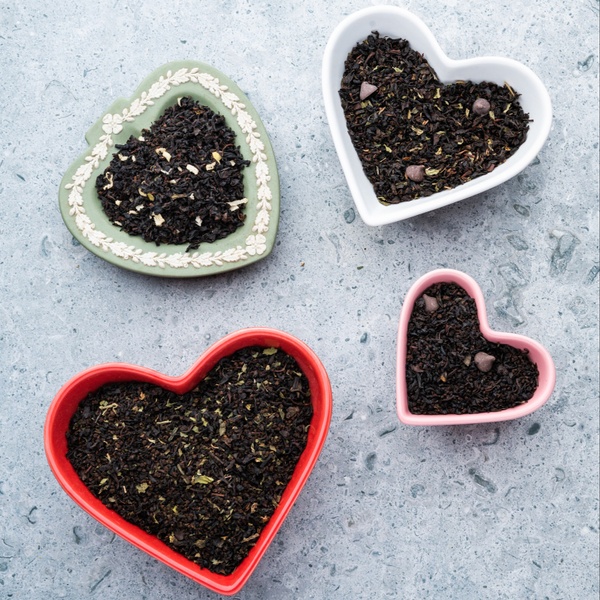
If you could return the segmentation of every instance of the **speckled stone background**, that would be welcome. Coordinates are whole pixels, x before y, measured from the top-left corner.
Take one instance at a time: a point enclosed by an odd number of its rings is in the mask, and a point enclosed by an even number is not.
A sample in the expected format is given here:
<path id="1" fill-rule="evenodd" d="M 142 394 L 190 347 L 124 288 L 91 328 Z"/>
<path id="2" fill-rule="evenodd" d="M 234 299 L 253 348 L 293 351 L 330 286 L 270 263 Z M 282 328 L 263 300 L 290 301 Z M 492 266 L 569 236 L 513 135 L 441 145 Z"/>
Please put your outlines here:
<path id="1" fill-rule="evenodd" d="M 45 461 L 42 435 L 46 409 L 62 384 L 85 367 L 108 361 L 136 362 L 173 375 L 184 372 L 209 344 L 237 328 L 260 325 L 284 329 L 308 343 L 319 354 L 331 377 L 335 400 L 330 434 L 316 468 L 279 534 L 237 599 L 421 598 L 452 599 L 593 599 L 598 590 L 598 0 L 500 0 L 494 3 L 429 0 L 397 2 L 423 18 L 451 58 L 500 54 L 522 61 L 536 72 L 549 88 L 555 114 L 550 138 L 537 159 L 521 175 L 498 188 L 435 213 L 381 228 L 367 228 L 356 212 L 333 147 L 323 109 L 320 82 L 321 57 L 330 32 L 343 17 L 371 3 L 357 0 L 309 0 L 293 4 L 245 0 L 157 2 L 115 0 L 111 2 L 0 1 L 0 599 L 209 599 L 218 597 L 114 536 L 76 507 L 56 483 Z M 129 96 L 146 75 L 165 62 L 189 58 L 212 64 L 235 80 L 251 99 L 270 134 L 280 169 L 282 198 L 281 222 L 276 249 L 267 259 L 226 275 L 182 281 L 151 278 L 113 267 L 75 243 L 60 218 L 56 195 L 63 172 L 85 148 L 84 134 L 116 98 Z M 396 419 L 394 370 L 397 320 L 405 292 L 418 276 L 436 267 L 458 268 L 472 275 L 482 286 L 492 327 L 534 337 L 547 346 L 557 363 L 557 389 L 542 410 L 515 422 L 451 428 L 410 428 Z"/>

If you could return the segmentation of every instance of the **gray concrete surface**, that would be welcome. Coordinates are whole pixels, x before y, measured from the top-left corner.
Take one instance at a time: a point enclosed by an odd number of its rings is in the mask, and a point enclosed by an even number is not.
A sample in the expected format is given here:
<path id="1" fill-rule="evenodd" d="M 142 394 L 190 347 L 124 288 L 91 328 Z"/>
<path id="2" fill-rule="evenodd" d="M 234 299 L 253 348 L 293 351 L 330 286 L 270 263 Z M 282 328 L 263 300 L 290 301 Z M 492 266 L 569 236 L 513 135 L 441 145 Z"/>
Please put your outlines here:
<path id="1" fill-rule="evenodd" d="M 264 325 L 283 329 L 306 341 L 323 360 L 333 384 L 334 406 L 330 435 L 310 480 L 277 537 L 238 598 L 292 599 L 415 598 L 456 599 L 593 599 L 598 592 L 598 0 L 501 0 L 495 3 L 419 0 L 400 3 L 427 22 L 448 54 L 455 59 L 497 53 L 525 62 L 549 88 L 556 114 L 550 136 L 538 159 L 517 178 L 487 193 L 435 213 L 381 228 L 367 228 L 356 214 L 327 128 L 320 91 L 321 56 L 329 33 L 344 16 L 372 3 L 358 0 L 286 3 L 231 0 L 220 2 L 66 2 L 3 2 L 0 8 L 0 599 L 208 599 L 218 597 L 112 535 L 72 503 L 53 478 L 44 456 L 42 436 L 45 413 L 57 390 L 75 373 L 98 362 L 119 361 L 142 364 L 175 376 L 188 368 L 210 343 L 241 327 Z M 233 78 L 250 97 L 268 129 L 278 161 L 282 194 L 281 222 L 276 249 L 268 259 L 224 276 L 178 281 L 136 275 L 108 264 L 73 242 L 59 215 L 56 191 L 64 171 L 85 148 L 83 135 L 117 97 L 128 97 L 148 73 L 165 62 L 188 58 L 210 63 Z M 522 333 L 545 343 L 557 362 L 556 391 L 544 408 L 518 422 L 450 428 L 410 428 L 396 419 L 394 377 L 397 321 L 404 295 L 417 276 L 441 266 L 464 270 L 481 283 L 493 328 Z"/>

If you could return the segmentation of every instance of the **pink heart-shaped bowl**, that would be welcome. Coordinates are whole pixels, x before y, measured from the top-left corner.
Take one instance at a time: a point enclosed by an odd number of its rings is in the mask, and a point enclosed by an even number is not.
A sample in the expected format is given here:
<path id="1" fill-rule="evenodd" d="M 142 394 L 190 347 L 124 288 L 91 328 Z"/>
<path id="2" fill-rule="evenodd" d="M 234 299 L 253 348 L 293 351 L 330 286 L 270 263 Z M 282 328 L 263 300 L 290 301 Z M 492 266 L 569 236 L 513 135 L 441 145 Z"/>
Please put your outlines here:
<path id="1" fill-rule="evenodd" d="M 440 269 L 429 272 L 416 281 L 407 293 L 400 316 L 398 335 L 396 380 L 397 390 L 397 413 L 400 421 L 408 425 L 428 426 L 439 425 L 458 425 L 504 421 L 522 417 L 540 408 L 549 398 L 554 388 L 556 377 L 555 366 L 549 353 L 540 343 L 521 335 L 494 331 L 490 327 L 487 320 L 484 298 L 480 288 L 474 279 L 462 272 L 450 269 Z M 481 333 L 490 342 L 509 345 L 522 350 L 527 350 L 530 360 L 537 365 L 539 375 L 537 389 L 528 401 L 516 407 L 495 412 L 484 412 L 472 414 L 425 415 L 412 413 L 409 409 L 406 380 L 406 367 L 408 324 L 416 301 L 431 284 L 442 283 L 454 283 L 461 287 L 475 300 Z"/>
<path id="2" fill-rule="evenodd" d="M 45 423 L 44 438 L 46 456 L 53 473 L 67 494 L 82 508 L 106 527 L 142 550 L 195 581 L 220 594 L 232 595 L 241 589 L 256 567 L 286 517 L 313 469 L 327 436 L 332 410 L 332 396 L 330 382 L 322 363 L 309 347 L 289 334 L 274 329 L 254 328 L 240 330 L 225 337 L 210 347 L 188 371 L 179 377 L 170 377 L 150 369 L 134 365 L 113 363 L 100 365 L 87 369 L 74 377 L 61 388 L 50 406 Z M 216 574 L 188 560 L 151 535 L 128 522 L 100 502 L 81 481 L 66 456 L 67 450 L 66 434 L 71 419 L 81 401 L 91 392 L 107 383 L 133 380 L 158 385 L 181 395 L 196 386 L 220 359 L 242 348 L 254 345 L 279 348 L 296 359 L 310 384 L 313 412 L 306 448 L 300 457 L 292 477 L 282 496 L 278 506 L 249 554 L 231 575 Z"/>

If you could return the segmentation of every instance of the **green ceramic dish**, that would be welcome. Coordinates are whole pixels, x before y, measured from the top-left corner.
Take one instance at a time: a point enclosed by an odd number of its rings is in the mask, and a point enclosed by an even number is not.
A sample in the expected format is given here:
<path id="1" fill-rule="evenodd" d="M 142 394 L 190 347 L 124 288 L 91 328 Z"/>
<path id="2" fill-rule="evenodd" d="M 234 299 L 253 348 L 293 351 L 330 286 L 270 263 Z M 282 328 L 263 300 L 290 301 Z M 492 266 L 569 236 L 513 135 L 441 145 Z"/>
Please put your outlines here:
<path id="1" fill-rule="evenodd" d="M 268 256 L 274 244 L 279 218 L 279 181 L 273 152 L 265 129 L 250 102 L 233 81 L 212 67 L 194 61 L 180 61 L 164 65 L 146 78 L 129 100 L 119 98 L 85 135 L 90 148 L 67 169 L 60 186 L 59 203 L 63 219 L 74 237 L 91 252 L 113 264 L 139 273 L 167 277 L 193 277 L 211 275 L 245 266 Z M 156 245 L 125 233 L 111 223 L 103 211 L 95 189 L 95 178 L 106 169 L 116 151 L 115 144 L 124 144 L 131 135 L 138 136 L 181 96 L 189 96 L 223 115 L 229 127 L 235 132 L 242 155 L 252 163 L 244 172 L 244 192 L 247 199 L 245 223 L 238 230 L 221 240 L 204 244 L 194 251 L 186 253 L 186 245 Z"/>

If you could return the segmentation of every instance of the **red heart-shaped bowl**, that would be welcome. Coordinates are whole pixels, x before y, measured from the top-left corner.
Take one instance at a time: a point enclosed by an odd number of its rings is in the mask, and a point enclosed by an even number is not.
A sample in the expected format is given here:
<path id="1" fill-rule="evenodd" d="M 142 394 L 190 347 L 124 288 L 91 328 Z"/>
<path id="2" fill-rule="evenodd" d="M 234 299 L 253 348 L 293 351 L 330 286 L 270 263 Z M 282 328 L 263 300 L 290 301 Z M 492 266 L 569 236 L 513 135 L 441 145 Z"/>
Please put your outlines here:
<path id="1" fill-rule="evenodd" d="M 332 408 L 332 396 L 330 382 L 324 367 L 316 355 L 306 344 L 286 333 L 277 330 L 262 328 L 252 328 L 234 332 L 211 346 L 187 372 L 178 377 L 171 377 L 147 368 L 133 365 L 113 363 L 100 365 L 87 369 L 74 377 L 61 388 L 50 406 L 45 423 L 44 438 L 46 456 L 53 473 L 67 494 L 83 509 L 108 528 L 137 547 L 195 581 L 220 594 L 232 595 L 242 588 L 260 560 L 285 519 L 311 472 L 323 446 L 328 432 Z M 230 576 L 216 574 L 188 560 L 156 538 L 128 522 L 100 502 L 81 481 L 66 456 L 67 446 L 66 434 L 71 419 L 81 401 L 91 392 L 108 383 L 132 380 L 151 383 L 180 394 L 191 391 L 221 359 L 242 348 L 254 345 L 279 348 L 296 359 L 309 382 L 313 407 L 313 414 L 306 447 L 300 458 L 290 481 L 282 496 L 279 504 L 248 555 Z"/>
<path id="2" fill-rule="evenodd" d="M 554 363 L 548 351 L 539 343 L 522 335 L 494 331 L 490 327 L 487 320 L 484 298 L 480 288 L 474 279 L 462 272 L 450 269 L 440 269 L 429 272 L 416 281 L 407 293 L 402 309 L 399 324 L 398 337 L 396 379 L 397 391 L 397 413 L 401 422 L 410 425 L 428 426 L 439 425 L 457 425 L 505 421 L 522 417 L 540 408 L 549 398 L 554 388 L 556 376 Z M 431 284 L 442 283 L 454 283 L 462 288 L 475 300 L 481 333 L 490 342 L 505 344 L 523 350 L 527 350 L 530 360 L 536 364 L 539 373 L 537 389 L 528 401 L 516 407 L 495 412 L 485 412 L 470 414 L 425 415 L 411 413 L 409 409 L 406 380 L 407 334 L 409 321 L 416 301 Z"/>

